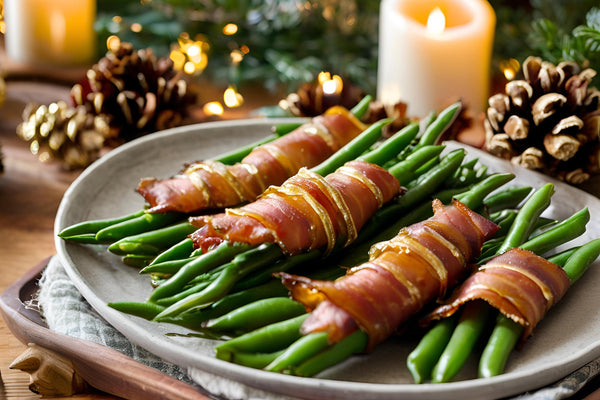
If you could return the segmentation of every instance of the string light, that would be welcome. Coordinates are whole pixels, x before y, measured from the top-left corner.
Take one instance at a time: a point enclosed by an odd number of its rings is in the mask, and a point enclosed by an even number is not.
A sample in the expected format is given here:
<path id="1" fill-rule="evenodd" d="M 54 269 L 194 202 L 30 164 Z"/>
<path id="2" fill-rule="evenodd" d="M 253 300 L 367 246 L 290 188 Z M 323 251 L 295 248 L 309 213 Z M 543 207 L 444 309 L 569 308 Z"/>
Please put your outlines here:
<path id="1" fill-rule="evenodd" d="M 112 35 L 108 37 L 106 42 L 108 50 L 112 51 L 116 51 L 120 48 L 121 42 L 119 38 L 119 37 Z"/>
<path id="2" fill-rule="evenodd" d="M 499 66 L 501 71 L 507 80 L 511 80 L 515 78 L 516 74 L 520 69 L 520 64 L 518 60 L 511 58 L 512 59 L 504 60 L 500 61 Z"/>
<path id="3" fill-rule="evenodd" d="M 132 23 L 130 28 L 132 32 L 138 33 L 142 31 L 142 25 L 138 23 Z"/>
<path id="4" fill-rule="evenodd" d="M 217 101 L 207 102 L 203 107 L 203 111 L 206 116 L 219 116 L 223 114 L 224 110 L 222 104 Z"/>
<path id="5" fill-rule="evenodd" d="M 208 61 L 207 53 L 209 46 L 207 42 L 198 37 L 194 40 L 190 39 L 189 34 L 183 32 L 178 39 L 178 46 L 172 50 L 169 57 L 174 63 L 174 67 L 176 70 L 180 70 L 190 75 L 200 74 L 206 68 Z"/>
<path id="6" fill-rule="evenodd" d="M 225 91 L 223 95 L 223 99 L 226 106 L 230 108 L 233 108 L 241 106 L 243 104 L 244 100 L 243 96 L 232 86 L 229 86 Z"/>
<path id="7" fill-rule="evenodd" d="M 228 35 L 228 36 L 236 34 L 238 30 L 238 26 L 236 24 L 232 23 L 227 23 L 223 28 L 223 34 Z"/>

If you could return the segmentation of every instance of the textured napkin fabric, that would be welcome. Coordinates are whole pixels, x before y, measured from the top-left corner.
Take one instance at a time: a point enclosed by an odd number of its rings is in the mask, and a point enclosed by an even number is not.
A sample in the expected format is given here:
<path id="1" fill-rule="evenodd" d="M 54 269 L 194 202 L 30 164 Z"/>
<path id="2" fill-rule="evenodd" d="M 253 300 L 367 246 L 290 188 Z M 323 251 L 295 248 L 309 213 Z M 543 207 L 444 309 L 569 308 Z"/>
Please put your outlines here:
<path id="1" fill-rule="evenodd" d="M 196 369 L 185 370 L 175 365 L 166 362 L 140 347 L 131 343 L 128 339 L 104 320 L 82 297 L 59 262 L 57 257 L 53 257 L 44 271 L 40 284 L 38 299 L 39 307 L 50 329 L 69 336 L 94 342 L 113 348 L 141 363 L 161 371 L 191 385 L 197 384 L 214 395 L 233 400 L 241 399 L 292 400 L 291 398 L 267 393 L 227 379 Z M 600 359 L 589 363 L 553 385 L 513 398 L 521 400 L 555 400 L 569 398 L 579 391 L 591 380 L 600 374 Z"/>

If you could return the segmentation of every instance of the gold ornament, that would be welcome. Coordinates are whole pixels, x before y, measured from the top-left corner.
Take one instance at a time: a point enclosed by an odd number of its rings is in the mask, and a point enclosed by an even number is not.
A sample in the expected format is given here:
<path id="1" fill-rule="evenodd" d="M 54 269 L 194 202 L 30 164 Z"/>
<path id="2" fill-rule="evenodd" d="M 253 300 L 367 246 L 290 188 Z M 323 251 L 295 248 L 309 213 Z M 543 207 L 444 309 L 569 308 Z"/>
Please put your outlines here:
<path id="1" fill-rule="evenodd" d="M 590 69 L 582 69 L 575 62 L 563 62 L 557 65 L 545 61 L 537 57 L 529 57 L 523 64 L 524 79 L 515 79 L 506 84 L 504 93 L 499 93 L 490 97 L 488 102 L 489 106 L 484 123 L 486 132 L 486 148 L 490 153 L 530 169 L 538 170 L 572 184 L 580 184 L 599 171 L 598 156 L 600 149 L 600 90 L 589 86 L 597 71 Z"/>

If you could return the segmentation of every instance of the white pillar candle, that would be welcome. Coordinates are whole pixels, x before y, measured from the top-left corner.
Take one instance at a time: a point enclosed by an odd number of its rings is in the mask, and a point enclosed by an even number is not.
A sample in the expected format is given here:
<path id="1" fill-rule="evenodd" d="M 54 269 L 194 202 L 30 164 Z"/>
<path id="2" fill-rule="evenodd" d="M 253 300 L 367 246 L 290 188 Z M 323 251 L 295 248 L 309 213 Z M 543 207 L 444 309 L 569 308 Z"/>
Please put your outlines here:
<path id="1" fill-rule="evenodd" d="M 402 101 L 408 105 L 408 114 L 412 116 L 423 116 L 461 98 L 467 106 L 476 111 L 483 111 L 489 95 L 490 67 L 496 18 L 492 6 L 485 0 L 382 0 L 380 7 L 379 48 L 377 97 L 383 104 L 392 104 Z"/>
<path id="2" fill-rule="evenodd" d="M 96 15 L 96 0 L 4 0 L 4 14 L 6 26 L 5 43 L 8 57 L 14 61 L 43 67 L 44 65 L 79 66 L 93 62 L 96 57 L 96 39 L 93 26 Z"/>

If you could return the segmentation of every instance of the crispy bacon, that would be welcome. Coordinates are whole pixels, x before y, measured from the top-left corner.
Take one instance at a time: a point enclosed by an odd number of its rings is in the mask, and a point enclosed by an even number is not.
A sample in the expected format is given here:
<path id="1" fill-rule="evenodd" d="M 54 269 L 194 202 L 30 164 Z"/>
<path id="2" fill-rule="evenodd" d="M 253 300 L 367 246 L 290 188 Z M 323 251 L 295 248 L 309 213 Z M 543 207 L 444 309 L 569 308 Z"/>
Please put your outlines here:
<path id="1" fill-rule="evenodd" d="M 191 235 L 196 247 L 206 250 L 224 240 L 256 244 L 269 242 L 278 244 L 286 254 L 295 254 L 313 249 L 325 248 L 327 252 L 332 250 L 340 239 L 350 243 L 356 236 L 358 231 L 377 209 L 390 200 L 400 194 L 401 188 L 397 179 L 387 171 L 379 166 L 362 161 L 350 161 L 333 173 L 324 178 L 304 168 L 297 174 L 279 186 L 271 186 L 258 200 L 238 208 L 227 208 L 224 213 L 214 215 L 194 217 L 190 219 L 191 223 L 200 228 Z"/>
<path id="2" fill-rule="evenodd" d="M 508 251 L 492 259 L 482 266 L 463 283 L 444 304 L 437 308 L 422 321 L 426 322 L 449 316 L 456 312 L 466 302 L 479 299 L 484 300 L 496 308 L 507 317 L 524 326 L 524 330 L 521 341 L 530 336 L 534 328 L 543 317 L 550 307 L 557 303 L 563 296 L 571 284 L 566 273 L 557 265 L 529 251 L 516 248 Z"/>
<path id="3" fill-rule="evenodd" d="M 348 270 L 346 275 L 334 281 L 320 281 L 280 272 L 283 283 L 290 291 L 293 298 L 304 304 L 311 314 L 302 327 L 302 332 L 328 331 L 330 342 L 336 342 L 359 327 L 369 335 L 369 349 L 387 338 L 405 321 L 431 301 L 442 296 L 446 288 L 456 283 L 468 269 L 468 263 L 479 255 L 482 244 L 497 231 L 498 226 L 456 201 L 450 206 L 444 206 L 437 200 L 433 202 L 434 216 L 429 219 L 402 229 L 394 239 L 374 245 L 371 249 L 369 261 Z"/>
<path id="4" fill-rule="evenodd" d="M 257 147 L 239 163 L 229 166 L 219 162 L 211 161 L 196 162 L 188 166 L 184 171 L 169 179 L 144 178 L 139 184 L 137 190 L 151 206 L 149 212 L 160 212 L 177 211 L 187 213 L 193 213 L 201 210 L 228 207 L 254 200 L 271 185 L 279 185 L 299 171 L 303 167 L 313 167 L 322 162 L 362 132 L 366 127 L 345 108 L 336 106 L 286 135 L 267 144 Z"/>

